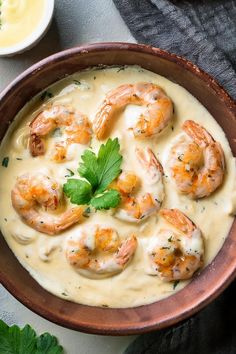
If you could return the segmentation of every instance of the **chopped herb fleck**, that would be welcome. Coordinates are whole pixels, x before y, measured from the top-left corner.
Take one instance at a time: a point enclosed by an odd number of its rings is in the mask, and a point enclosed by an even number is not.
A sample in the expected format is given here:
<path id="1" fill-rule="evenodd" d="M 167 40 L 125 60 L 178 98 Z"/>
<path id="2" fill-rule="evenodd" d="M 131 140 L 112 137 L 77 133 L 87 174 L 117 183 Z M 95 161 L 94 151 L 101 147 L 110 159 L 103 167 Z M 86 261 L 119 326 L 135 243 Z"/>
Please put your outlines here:
<path id="1" fill-rule="evenodd" d="M 161 249 L 164 249 L 162 250 L 166 249 L 170 249 L 170 247 L 161 247 Z"/>
<path id="2" fill-rule="evenodd" d="M 68 174 L 64 176 L 66 177 L 70 177 L 74 176 L 74 172 L 71 170 L 67 168 L 66 169 L 68 172 Z"/>
<path id="3" fill-rule="evenodd" d="M 173 286 L 173 290 L 175 290 L 175 289 L 179 283 L 179 280 L 175 280 L 177 281 L 174 281 Z"/>
<path id="4" fill-rule="evenodd" d="M 23 160 L 23 158 L 16 157 L 18 158 L 15 159 L 19 161 Z"/>
<path id="5" fill-rule="evenodd" d="M 109 306 L 106 304 L 102 304 L 102 307 L 108 308 Z"/>
<path id="6" fill-rule="evenodd" d="M 64 296 L 68 296 L 68 294 L 64 292 L 62 292 L 63 297 Z"/>
<path id="7" fill-rule="evenodd" d="M 125 70 L 125 67 L 123 66 L 124 67 L 120 67 L 117 71 L 118 74 L 119 72 Z"/>
<path id="8" fill-rule="evenodd" d="M 74 82 L 77 86 L 81 85 L 81 82 L 78 80 L 73 80 Z"/>
<path id="9" fill-rule="evenodd" d="M 7 218 L 4 218 L 5 222 L 9 221 L 7 219 Z"/>
<path id="10" fill-rule="evenodd" d="M 91 213 L 91 209 L 92 208 L 88 207 L 84 210 L 83 215 L 84 217 L 88 218 L 89 216 L 90 215 L 87 215 Z"/>
<path id="11" fill-rule="evenodd" d="M 46 99 L 52 98 L 53 96 L 53 94 L 49 91 L 44 91 L 40 97 L 41 100 L 44 101 Z"/>
<path id="12" fill-rule="evenodd" d="M 90 212 L 91 214 L 91 208 L 89 207 L 85 209 L 85 213 L 89 214 Z"/>
<path id="13" fill-rule="evenodd" d="M 174 131 L 174 126 L 171 126 L 172 131 Z"/>
<path id="14" fill-rule="evenodd" d="M 93 79 L 96 80 L 96 76 L 95 75 Z"/>
<path id="15" fill-rule="evenodd" d="M 9 161 L 9 157 L 4 157 L 2 161 L 2 166 L 6 168 L 8 167 Z"/>
<path id="16" fill-rule="evenodd" d="M 172 237 L 171 235 L 168 239 L 168 242 L 172 242 Z"/>
<path id="17" fill-rule="evenodd" d="M 52 134 L 53 139 L 54 137 L 58 137 L 62 136 L 62 133 L 60 128 L 56 128 L 52 133 Z"/>

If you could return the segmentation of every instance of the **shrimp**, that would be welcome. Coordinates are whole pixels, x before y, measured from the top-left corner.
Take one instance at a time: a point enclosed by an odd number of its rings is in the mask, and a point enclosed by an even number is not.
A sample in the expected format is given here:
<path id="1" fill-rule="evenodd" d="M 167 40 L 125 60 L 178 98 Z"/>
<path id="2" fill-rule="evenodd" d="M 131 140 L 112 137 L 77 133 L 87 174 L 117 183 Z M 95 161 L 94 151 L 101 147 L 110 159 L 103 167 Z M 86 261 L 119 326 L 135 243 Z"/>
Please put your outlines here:
<path id="1" fill-rule="evenodd" d="M 44 140 L 47 135 L 57 128 L 65 127 L 65 132 L 67 137 L 66 141 L 55 144 L 55 154 L 53 158 L 55 161 L 60 162 L 66 158 L 66 154 L 68 145 L 75 143 L 86 145 L 90 142 L 92 133 L 91 125 L 87 117 L 81 113 L 72 109 L 71 108 L 59 105 L 55 105 L 43 111 L 36 116 L 30 124 L 30 135 L 29 146 L 32 156 L 37 156 L 44 155 L 46 149 Z"/>
<path id="2" fill-rule="evenodd" d="M 167 222 L 173 226 L 176 230 L 168 229 L 164 229 L 160 230 L 157 236 L 152 239 L 151 246 L 148 251 L 149 258 L 155 275 L 156 274 L 163 280 L 168 281 L 189 279 L 198 269 L 202 267 L 203 263 L 204 246 L 203 239 L 200 229 L 185 215 L 179 209 L 161 209 L 160 214 Z"/>
<path id="3" fill-rule="evenodd" d="M 150 148 L 144 149 L 136 148 L 135 152 L 141 167 L 144 174 L 144 183 L 146 186 L 146 192 L 136 197 L 133 195 L 140 182 L 137 176 L 133 173 L 128 171 L 121 174 L 115 183 L 116 184 L 110 187 L 117 189 L 121 194 L 122 199 L 121 204 L 115 215 L 118 219 L 126 220 L 132 222 L 138 222 L 146 218 L 155 213 L 157 213 L 160 208 L 164 195 L 162 179 L 163 173 L 163 168 Z"/>
<path id="4" fill-rule="evenodd" d="M 103 138 L 110 124 L 110 122 L 118 112 L 125 108 L 128 104 L 145 105 L 147 110 L 142 114 L 139 117 L 131 128 L 135 137 L 144 138 L 153 136 L 158 134 L 167 126 L 171 119 L 173 114 L 173 105 L 170 99 L 160 87 L 152 83 L 140 82 L 142 83 L 130 84 L 124 84 L 109 92 L 106 96 L 96 115 L 93 125 L 93 129 L 96 135 L 99 140 Z"/>
<path id="5" fill-rule="evenodd" d="M 212 136 L 201 126 L 192 120 L 186 120 L 183 125 L 183 129 L 186 135 L 179 138 L 175 145 L 171 148 L 169 161 L 171 175 L 178 189 L 181 193 L 185 194 L 194 199 L 206 197 L 211 194 L 222 184 L 225 170 L 225 164 L 224 153 L 220 144 L 214 140 Z"/>
<path id="6" fill-rule="evenodd" d="M 54 211 L 59 207 L 61 196 L 61 191 L 58 183 L 54 179 L 42 174 L 33 175 L 25 174 L 17 178 L 16 184 L 12 190 L 11 195 L 12 204 L 15 210 L 26 224 L 38 231 L 50 235 L 54 235 L 68 228 L 79 221 L 82 217 L 83 211 L 83 207 L 76 207 L 66 210 L 59 216 L 51 215 L 44 212 L 49 210 Z M 44 210 L 39 210 L 40 205 Z"/>
<path id="7" fill-rule="evenodd" d="M 94 226 L 81 229 L 79 231 L 76 235 L 69 236 L 66 241 L 65 251 L 66 257 L 70 265 L 74 267 L 79 273 L 88 277 L 107 277 L 123 271 L 126 266 L 133 256 L 136 250 L 137 244 L 137 240 L 134 234 L 123 240 L 119 236 L 116 230 L 112 228 L 99 225 L 94 225 Z"/>

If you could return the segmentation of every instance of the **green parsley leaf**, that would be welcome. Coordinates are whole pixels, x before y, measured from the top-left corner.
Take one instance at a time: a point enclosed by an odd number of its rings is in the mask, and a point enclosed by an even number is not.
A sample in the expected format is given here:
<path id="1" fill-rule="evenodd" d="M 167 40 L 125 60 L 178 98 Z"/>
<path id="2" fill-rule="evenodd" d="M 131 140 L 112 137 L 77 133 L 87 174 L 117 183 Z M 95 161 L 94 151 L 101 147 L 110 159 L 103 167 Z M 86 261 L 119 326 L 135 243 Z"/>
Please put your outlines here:
<path id="1" fill-rule="evenodd" d="M 98 169 L 97 173 L 99 177 L 99 184 L 98 188 L 97 193 L 103 192 L 106 188 L 121 172 L 120 165 L 121 167 L 122 157 L 120 153 L 119 154 L 120 145 L 117 137 L 113 140 L 109 139 L 108 140 L 105 145 L 101 145 L 99 150 L 97 159 Z"/>
<path id="2" fill-rule="evenodd" d="M 63 186 L 63 190 L 67 197 L 69 197 L 71 201 L 71 203 L 81 205 L 88 204 L 90 200 L 92 197 L 92 189 L 91 185 L 87 182 L 79 179 L 73 179 L 75 178 L 67 180 L 67 181 Z"/>
<path id="3" fill-rule="evenodd" d="M 15 325 L 10 327 L 0 320 L 0 353 L 3 354 L 63 354 L 63 347 L 59 346 L 56 338 L 47 333 L 40 335 L 42 336 L 37 337 L 35 332 L 28 324 L 22 329 Z"/>
<path id="4" fill-rule="evenodd" d="M 121 198 L 119 192 L 116 190 L 111 189 L 111 190 L 106 191 L 102 194 L 94 197 L 94 198 L 91 199 L 90 203 L 94 208 L 98 210 L 105 209 L 115 208 L 120 202 Z"/>
<path id="5" fill-rule="evenodd" d="M 120 203 L 120 196 L 119 192 L 114 190 L 106 191 L 106 189 L 110 184 L 121 172 L 120 165 L 121 167 L 122 157 L 119 152 L 120 146 L 118 139 L 116 137 L 114 140 L 108 139 L 107 143 L 101 145 L 97 157 L 95 153 L 90 150 L 86 150 L 81 157 L 82 162 L 79 163 L 78 172 L 80 176 L 88 181 L 73 179 L 67 180 L 67 182 L 64 186 L 64 193 L 70 198 L 72 203 L 79 204 L 91 204 L 96 210 L 114 208 Z"/>
<path id="6" fill-rule="evenodd" d="M 61 346 L 58 346 L 58 343 L 56 337 L 52 336 L 48 333 L 43 333 L 37 340 L 36 345 L 37 349 L 35 353 L 36 354 L 59 354 L 63 353 L 63 350 Z"/>
<path id="7" fill-rule="evenodd" d="M 98 167 L 97 158 L 95 154 L 90 150 L 85 150 L 84 154 L 81 157 L 82 161 L 79 165 L 78 171 L 81 177 L 87 179 L 92 186 L 94 191 L 97 188 L 98 184 Z"/>

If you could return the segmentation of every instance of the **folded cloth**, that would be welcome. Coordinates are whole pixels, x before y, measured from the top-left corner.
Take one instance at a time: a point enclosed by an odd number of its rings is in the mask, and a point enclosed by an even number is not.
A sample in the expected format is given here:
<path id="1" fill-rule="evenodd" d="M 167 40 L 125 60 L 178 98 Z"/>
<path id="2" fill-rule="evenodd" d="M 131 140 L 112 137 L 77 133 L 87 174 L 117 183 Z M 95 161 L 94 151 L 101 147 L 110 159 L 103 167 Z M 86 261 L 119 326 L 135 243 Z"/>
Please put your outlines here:
<path id="1" fill-rule="evenodd" d="M 113 0 L 132 33 L 138 42 L 152 45 L 186 57 L 210 74 L 236 99 L 236 0 L 174 0 L 170 1 L 164 0 Z M 234 282 L 220 297 L 195 316 L 188 320 L 172 328 L 139 336 L 126 350 L 124 354 L 236 354 L 236 309 L 235 302 L 236 282 Z"/>
<path id="2" fill-rule="evenodd" d="M 113 0 L 133 35 L 139 42 L 153 45 L 185 57 L 189 59 L 214 77 L 229 93 L 232 97 L 236 98 L 236 0 L 174 0 L 170 1 L 166 0 Z"/>
<path id="3" fill-rule="evenodd" d="M 234 282 L 221 296 L 194 317 L 179 325 L 169 329 L 151 333 L 140 336 L 126 349 L 125 354 L 236 354 L 236 308 L 235 304 L 236 282 Z"/>

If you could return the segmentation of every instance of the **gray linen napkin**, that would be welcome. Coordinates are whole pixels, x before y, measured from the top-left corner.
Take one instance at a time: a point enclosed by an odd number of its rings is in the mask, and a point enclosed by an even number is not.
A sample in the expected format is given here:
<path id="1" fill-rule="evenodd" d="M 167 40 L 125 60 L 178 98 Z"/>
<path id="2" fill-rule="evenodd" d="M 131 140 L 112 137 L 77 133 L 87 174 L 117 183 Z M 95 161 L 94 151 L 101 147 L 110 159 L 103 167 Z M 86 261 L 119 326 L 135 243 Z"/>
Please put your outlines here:
<path id="1" fill-rule="evenodd" d="M 236 0 L 157 0 L 113 0 L 131 31 L 138 42 L 152 45 L 186 57 L 210 74 L 236 99 Z M 235 300 L 236 282 L 234 282 L 220 297 L 194 317 L 172 328 L 140 336 L 126 349 L 125 354 L 236 354 L 236 311 Z"/>
<path id="2" fill-rule="evenodd" d="M 186 57 L 210 74 L 236 99 L 236 0 L 175 0 L 171 1 L 165 0 L 113 0 L 132 33 L 138 42 L 152 45 Z"/>

